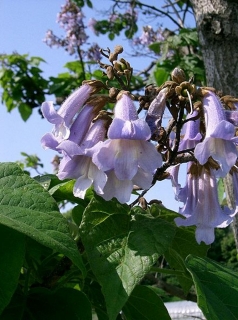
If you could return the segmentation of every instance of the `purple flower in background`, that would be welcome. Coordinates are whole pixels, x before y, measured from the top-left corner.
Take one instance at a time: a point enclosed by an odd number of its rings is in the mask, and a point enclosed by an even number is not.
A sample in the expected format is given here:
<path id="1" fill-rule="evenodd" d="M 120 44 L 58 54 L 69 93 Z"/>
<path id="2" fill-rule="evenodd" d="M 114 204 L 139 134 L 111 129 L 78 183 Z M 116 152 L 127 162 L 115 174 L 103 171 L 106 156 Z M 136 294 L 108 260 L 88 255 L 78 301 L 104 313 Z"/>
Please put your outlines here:
<path id="1" fill-rule="evenodd" d="M 103 189 L 106 183 L 107 179 L 107 175 L 103 171 L 99 170 L 97 166 L 92 162 L 92 151 L 89 149 L 104 139 L 106 132 L 105 124 L 105 120 L 100 119 L 94 122 L 80 145 L 70 140 L 64 141 L 58 146 L 58 149 L 63 151 L 66 155 L 60 164 L 59 168 L 58 177 L 61 179 L 71 178 L 76 180 L 74 187 L 73 192 L 75 196 L 80 198 L 84 198 L 87 189 L 92 185 L 93 185 L 95 191 L 99 194 L 103 194 Z M 80 132 L 80 127 L 78 129 Z"/>
<path id="2" fill-rule="evenodd" d="M 93 18 L 90 18 L 88 22 L 88 26 L 91 31 L 96 35 L 97 35 L 98 37 L 99 33 L 95 28 L 96 23 L 97 25 L 97 20 Z"/>
<path id="3" fill-rule="evenodd" d="M 238 153 L 236 148 L 235 143 L 238 143 L 238 137 L 234 137 L 235 133 L 235 127 L 230 122 L 226 121 L 225 114 L 221 103 L 218 97 L 212 92 L 207 92 L 203 99 L 203 106 L 206 129 L 206 134 L 204 140 L 195 147 L 194 154 L 196 158 L 201 165 L 205 164 L 210 156 L 220 164 L 220 168 L 217 172 L 220 177 L 224 177 L 235 163 L 237 158 Z"/>
<path id="4" fill-rule="evenodd" d="M 187 182 L 185 187 L 181 189 L 178 195 L 178 200 L 184 202 L 184 207 L 179 209 L 179 213 L 183 215 L 186 219 L 180 218 L 175 219 L 177 226 L 189 226 L 193 225 L 197 226 L 195 235 L 198 243 L 202 241 L 206 243 L 207 245 L 212 243 L 215 239 L 214 228 L 223 228 L 228 226 L 232 221 L 232 216 L 235 214 L 229 210 L 226 206 L 222 209 L 218 200 L 217 183 L 214 170 L 207 170 L 204 166 L 202 167 L 198 165 L 189 163 L 189 172 L 187 176 Z"/>
<path id="5" fill-rule="evenodd" d="M 52 101 L 44 102 L 41 109 L 44 116 L 50 123 L 54 124 L 53 128 L 52 133 L 48 133 L 44 136 L 42 138 L 41 142 L 44 148 L 48 148 L 55 149 L 59 143 L 63 140 L 68 139 L 70 134 L 70 128 L 76 115 L 79 113 L 87 99 L 88 99 L 92 90 L 92 87 L 86 84 L 84 84 L 72 93 L 64 102 L 57 112 L 55 109 Z"/>
<path id="6" fill-rule="evenodd" d="M 48 30 L 45 38 L 43 41 L 51 47 L 53 46 L 60 47 L 64 47 L 66 51 L 67 51 L 71 54 L 77 53 L 78 48 L 84 44 L 85 44 L 88 37 L 85 32 L 85 28 L 83 20 L 84 16 L 80 8 L 72 1 L 66 0 L 65 4 L 61 6 L 61 11 L 58 13 L 56 22 L 64 29 L 66 33 L 64 37 L 58 37 L 50 30 Z"/>
<path id="7" fill-rule="evenodd" d="M 106 172 L 113 170 L 116 178 L 121 181 L 129 180 L 128 181 L 136 180 L 139 187 L 148 188 L 152 181 L 154 170 L 162 165 L 162 157 L 156 150 L 154 145 L 147 141 L 151 135 L 150 129 L 146 122 L 142 119 L 138 119 L 136 109 L 130 96 L 125 92 L 123 92 L 116 104 L 114 111 L 114 118 L 108 130 L 108 140 L 99 145 L 99 144 L 94 148 L 93 161 L 98 167 L 100 169 Z M 113 180 L 108 179 L 108 188 L 113 188 Z M 131 193 L 133 187 L 132 182 L 129 189 Z M 122 186 L 119 192 L 125 193 Z"/>

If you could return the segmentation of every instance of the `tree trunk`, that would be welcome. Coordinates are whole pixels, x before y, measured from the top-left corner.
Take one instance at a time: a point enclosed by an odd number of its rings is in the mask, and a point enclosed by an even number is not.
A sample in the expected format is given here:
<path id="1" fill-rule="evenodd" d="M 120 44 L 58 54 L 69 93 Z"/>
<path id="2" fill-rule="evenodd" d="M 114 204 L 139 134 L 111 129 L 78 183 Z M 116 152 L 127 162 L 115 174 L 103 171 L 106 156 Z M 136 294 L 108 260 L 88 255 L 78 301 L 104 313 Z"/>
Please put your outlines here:
<path id="1" fill-rule="evenodd" d="M 207 85 L 222 91 L 225 95 L 229 94 L 234 96 L 238 96 L 238 0 L 191 0 L 196 21 L 199 38 L 206 70 Z"/>
<path id="2" fill-rule="evenodd" d="M 213 87 L 217 90 L 221 91 L 223 95 L 230 95 L 238 97 L 238 0 L 191 0 L 196 21 L 199 39 L 202 51 L 206 74 L 207 85 Z M 227 202 L 230 207 L 234 204 L 234 199 L 231 175 L 229 173 L 224 180 Z M 235 239 L 236 246 L 238 252 L 238 214 L 237 214 L 232 225 Z"/>

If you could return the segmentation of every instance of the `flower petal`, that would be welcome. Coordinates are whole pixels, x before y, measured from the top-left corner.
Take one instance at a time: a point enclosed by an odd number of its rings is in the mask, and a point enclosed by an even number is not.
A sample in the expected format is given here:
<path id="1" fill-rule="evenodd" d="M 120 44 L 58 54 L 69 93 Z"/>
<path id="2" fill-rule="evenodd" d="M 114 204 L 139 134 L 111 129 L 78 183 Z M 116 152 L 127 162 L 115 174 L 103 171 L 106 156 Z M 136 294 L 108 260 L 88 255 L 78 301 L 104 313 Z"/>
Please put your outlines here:
<path id="1" fill-rule="evenodd" d="M 119 144 L 118 143 L 119 147 L 116 154 L 115 155 L 114 166 L 115 174 L 119 180 L 131 180 L 135 175 L 138 169 L 137 147 L 137 140 L 121 140 Z"/>
<path id="2" fill-rule="evenodd" d="M 138 119 L 134 121 L 127 121 L 117 118 L 115 118 L 109 128 L 108 133 L 108 137 L 111 139 L 123 139 L 142 140 L 146 140 L 150 139 L 151 134 L 150 129 L 147 123 L 142 119 Z"/>
<path id="3" fill-rule="evenodd" d="M 59 143 L 55 136 L 51 133 L 46 133 L 41 139 L 41 144 L 44 149 L 48 149 L 57 150 L 57 148 L 59 144 Z"/>
<path id="4" fill-rule="evenodd" d="M 62 122 L 62 118 L 57 112 L 54 107 L 53 101 L 47 101 L 42 103 L 41 110 L 43 115 L 50 123 L 55 124 L 60 124 Z"/>
<path id="5" fill-rule="evenodd" d="M 137 151 L 138 155 L 137 154 L 138 159 L 138 163 L 141 168 L 145 171 L 152 173 L 153 173 L 155 169 L 161 167 L 162 163 L 162 158 L 161 154 L 157 151 L 153 143 L 146 141 L 138 141 L 137 147 Z"/>
<path id="6" fill-rule="evenodd" d="M 76 181 L 73 189 L 73 193 L 75 197 L 78 197 L 84 199 L 87 189 L 91 186 L 92 182 L 91 178 L 90 180 L 86 175 L 82 175 L 84 176 L 80 176 Z"/>
<path id="7" fill-rule="evenodd" d="M 118 201 L 122 203 L 125 203 L 129 201 L 131 196 L 131 193 L 133 189 L 133 185 L 132 181 L 128 180 L 119 180 L 116 176 L 113 170 L 107 172 L 108 179 L 103 191 L 105 192 L 102 196 L 106 201 L 111 200 L 114 196 Z"/>

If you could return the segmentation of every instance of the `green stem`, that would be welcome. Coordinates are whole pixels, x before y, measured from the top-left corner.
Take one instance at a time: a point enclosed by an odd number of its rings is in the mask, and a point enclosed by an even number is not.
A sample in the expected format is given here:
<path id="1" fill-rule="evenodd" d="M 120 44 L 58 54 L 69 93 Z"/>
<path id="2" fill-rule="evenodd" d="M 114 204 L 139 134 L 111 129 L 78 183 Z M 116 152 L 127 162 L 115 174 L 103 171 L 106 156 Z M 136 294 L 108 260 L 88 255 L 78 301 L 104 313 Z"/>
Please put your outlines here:
<path id="1" fill-rule="evenodd" d="M 179 271 L 170 269 L 160 268 L 156 267 L 152 267 L 150 271 L 151 273 L 153 272 L 166 274 L 177 275 L 181 275 L 185 273 L 183 271 Z"/>

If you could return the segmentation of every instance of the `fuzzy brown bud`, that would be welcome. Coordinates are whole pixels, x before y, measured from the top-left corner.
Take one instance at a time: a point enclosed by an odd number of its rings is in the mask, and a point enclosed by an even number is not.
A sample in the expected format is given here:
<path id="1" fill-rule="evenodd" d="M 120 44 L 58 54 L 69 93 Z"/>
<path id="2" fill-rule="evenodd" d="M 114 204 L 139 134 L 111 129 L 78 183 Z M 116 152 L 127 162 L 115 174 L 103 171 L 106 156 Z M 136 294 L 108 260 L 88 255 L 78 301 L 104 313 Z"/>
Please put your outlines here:
<path id="1" fill-rule="evenodd" d="M 109 92 L 109 96 L 111 99 L 115 99 L 119 92 L 119 89 L 118 89 L 114 87 L 110 88 Z"/>
<path id="2" fill-rule="evenodd" d="M 176 67 L 172 72 L 171 75 L 172 81 L 174 81 L 179 84 L 185 81 L 186 81 L 186 77 L 184 71 L 181 69 Z"/>
<path id="3" fill-rule="evenodd" d="M 103 82 L 99 80 L 85 80 L 81 83 L 84 84 L 86 84 L 93 87 L 92 95 L 93 94 L 98 92 L 102 89 L 107 89 L 107 88 Z"/>
<path id="4" fill-rule="evenodd" d="M 112 80 L 114 78 L 114 74 L 113 67 L 112 66 L 108 66 L 107 69 L 106 73 L 109 80 Z"/>
<path id="5" fill-rule="evenodd" d="M 112 52 L 111 54 L 110 52 L 109 58 L 108 58 L 110 62 L 116 61 L 118 57 L 118 54 L 114 52 Z"/>
<path id="6" fill-rule="evenodd" d="M 120 45 L 116 45 L 114 49 L 114 52 L 118 54 L 122 53 L 123 51 L 123 47 Z"/>

